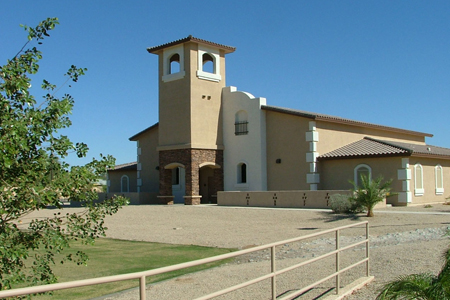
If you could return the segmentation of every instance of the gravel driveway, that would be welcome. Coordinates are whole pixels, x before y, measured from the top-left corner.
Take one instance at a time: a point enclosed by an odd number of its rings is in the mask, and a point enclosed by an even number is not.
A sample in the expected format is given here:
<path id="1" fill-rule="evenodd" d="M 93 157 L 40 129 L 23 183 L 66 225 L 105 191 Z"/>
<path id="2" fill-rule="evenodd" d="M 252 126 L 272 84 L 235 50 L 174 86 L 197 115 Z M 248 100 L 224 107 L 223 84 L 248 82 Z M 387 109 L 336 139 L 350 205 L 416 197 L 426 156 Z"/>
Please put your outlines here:
<path id="1" fill-rule="evenodd" d="M 357 216 L 335 215 L 326 210 L 245 208 L 223 207 L 212 205 L 188 206 L 181 205 L 165 206 L 128 206 L 115 215 L 107 218 L 106 223 L 108 228 L 107 235 L 112 238 L 180 244 L 193 244 L 206 246 L 236 248 L 242 249 L 295 237 L 356 222 L 368 220 L 370 225 L 370 253 L 371 265 L 370 274 L 375 276 L 375 281 L 347 298 L 353 300 L 374 299 L 383 283 L 403 274 L 426 272 L 438 272 L 442 264 L 441 255 L 448 246 L 448 240 L 442 236 L 450 224 L 450 206 L 437 204 L 431 208 L 417 207 L 393 207 L 375 211 L 375 217 L 369 219 L 363 214 Z M 258 276 L 271 269 L 268 253 L 260 252 L 242 257 L 217 268 L 187 275 L 171 280 L 148 286 L 147 291 L 147 299 L 191 299 Z M 292 264 L 302 259 L 313 257 L 335 246 L 333 236 L 329 235 L 300 244 L 290 244 L 277 248 L 277 269 Z M 333 260 L 316 263 L 312 266 L 277 278 L 278 294 L 301 287 L 323 273 L 330 274 L 334 265 Z M 270 282 L 266 282 L 246 288 L 244 290 L 219 297 L 216 299 L 270 299 Z M 364 232 L 360 228 L 341 232 L 342 245 L 353 240 Z M 130 291 L 104 297 L 101 299 L 139 299 L 137 290 Z M 343 254 L 342 261 L 344 265 L 355 257 L 363 257 L 364 249 L 355 249 L 347 256 Z M 345 284 L 364 274 L 364 270 L 361 268 L 341 279 Z M 333 286 L 333 280 L 315 290 L 316 294 Z M 316 295 L 309 293 L 299 299 L 312 299 Z"/>

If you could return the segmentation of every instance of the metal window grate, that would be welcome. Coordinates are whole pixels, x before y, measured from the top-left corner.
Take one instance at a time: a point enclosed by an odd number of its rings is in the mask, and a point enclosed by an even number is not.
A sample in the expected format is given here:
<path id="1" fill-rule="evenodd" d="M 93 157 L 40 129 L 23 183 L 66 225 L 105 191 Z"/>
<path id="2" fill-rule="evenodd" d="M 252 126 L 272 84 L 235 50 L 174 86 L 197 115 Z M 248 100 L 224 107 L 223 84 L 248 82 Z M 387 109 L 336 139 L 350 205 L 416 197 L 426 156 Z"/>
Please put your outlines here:
<path id="1" fill-rule="evenodd" d="M 244 135 L 248 134 L 248 122 L 246 121 L 242 122 L 236 122 L 235 125 L 235 135 Z"/>

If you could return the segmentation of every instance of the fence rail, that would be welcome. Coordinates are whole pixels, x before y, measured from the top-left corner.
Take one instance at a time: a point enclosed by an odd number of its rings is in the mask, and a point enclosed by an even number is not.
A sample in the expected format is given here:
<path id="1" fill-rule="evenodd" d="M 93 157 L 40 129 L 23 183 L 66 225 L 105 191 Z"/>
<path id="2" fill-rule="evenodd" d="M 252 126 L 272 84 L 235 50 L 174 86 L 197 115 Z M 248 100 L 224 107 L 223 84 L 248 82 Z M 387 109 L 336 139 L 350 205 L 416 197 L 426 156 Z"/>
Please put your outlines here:
<path id="1" fill-rule="evenodd" d="M 369 225 L 367 221 L 364 221 L 327 230 L 299 237 L 268 244 L 234 252 L 198 260 L 141 272 L 118 275 L 82 280 L 60 283 L 31 287 L 2 291 L 0 291 L 0 298 L 12 297 L 78 287 L 115 282 L 133 279 L 139 279 L 140 300 L 146 299 L 146 277 L 165 273 L 186 268 L 205 264 L 239 256 L 242 255 L 267 249 L 271 249 L 271 272 L 262 276 L 236 285 L 198 298 L 195 300 L 204 300 L 213 298 L 271 278 L 272 300 L 285 300 L 293 298 L 318 285 L 334 277 L 336 280 L 336 294 L 339 294 L 340 280 L 340 274 L 341 274 L 357 266 L 365 263 L 366 267 L 366 277 L 369 277 Z M 280 270 L 276 270 L 276 247 L 278 246 L 316 237 L 327 234 L 335 231 L 336 250 L 327 253 L 320 256 L 291 266 Z M 277 299 L 276 294 L 276 276 L 334 255 L 336 258 L 336 272 L 329 275 L 301 289 L 282 298 Z M 347 250 L 365 243 L 366 252 L 365 258 L 360 260 L 345 268 L 340 269 L 340 263 L 339 258 L 340 252 Z M 361 226 L 365 224 L 365 239 L 344 247 L 340 247 L 340 230 Z"/>

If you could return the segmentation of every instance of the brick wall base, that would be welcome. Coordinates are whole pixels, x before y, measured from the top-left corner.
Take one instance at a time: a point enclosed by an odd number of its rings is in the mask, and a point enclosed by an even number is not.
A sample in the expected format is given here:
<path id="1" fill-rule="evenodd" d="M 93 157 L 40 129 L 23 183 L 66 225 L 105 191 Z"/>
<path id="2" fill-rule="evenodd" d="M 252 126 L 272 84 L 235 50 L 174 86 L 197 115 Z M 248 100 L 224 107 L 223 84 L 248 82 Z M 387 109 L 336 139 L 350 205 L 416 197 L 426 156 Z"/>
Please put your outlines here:
<path id="1" fill-rule="evenodd" d="M 185 184 L 186 196 L 191 197 L 192 198 L 188 201 L 186 197 L 185 204 L 200 204 L 201 199 L 199 185 L 199 179 L 200 165 L 207 162 L 220 166 L 220 168 L 214 169 L 213 189 L 216 195 L 218 191 L 223 191 L 223 150 L 196 149 L 179 149 L 175 150 L 159 151 L 159 163 L 160 179 L 159 186 L 160 196 L 172 196 L 172 171 L 164 168 L 170 164 L 177 163 L 183 165 L 185 168 Z"/>

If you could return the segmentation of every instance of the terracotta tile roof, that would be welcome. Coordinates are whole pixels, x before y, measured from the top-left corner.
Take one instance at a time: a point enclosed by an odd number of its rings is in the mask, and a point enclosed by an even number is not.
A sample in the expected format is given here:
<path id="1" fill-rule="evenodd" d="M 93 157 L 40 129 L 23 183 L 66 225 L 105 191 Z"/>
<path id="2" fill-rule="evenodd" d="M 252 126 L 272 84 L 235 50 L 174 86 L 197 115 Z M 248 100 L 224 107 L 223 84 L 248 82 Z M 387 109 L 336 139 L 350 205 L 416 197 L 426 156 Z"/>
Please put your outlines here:
<path id="1" fill-rule="evenodd" d="M 446 159 L 450 159 L 450 149 L 430 145 L 416 144 L 393 141 L 389 141 L 379 140 L 367 137 L 339 148 L 319 156 L 317 160 L 359 158 L 368 157 L 391 156 L 418 156 L 437 157 Z"/>
<path id="2" fill-rule="evenodd" d="M 130 162 L 132 163 L 128 163 L 117 165 L 112 169 L 108 170 L 109 171 L 119 171 L 133 170 L 137 170 L 137 162 Z"/>
<path id="3" fill-rule="evenodd" d="M 411 151 L 407 149 L 383 143 L 370 138 L 365 137 L 365 138 L 349 144 L 319 156 L 318 160 L 334 159 L 343 158 L 359 158 L 366 157 L 389 156 L 409 156 L 411 153 Z"/>
<path id="4" fill-rule="evenodd" d="M 352 120 L 335 116 L 327 115 L 323 114 L 292 109 L 284 108 L 273 106 L 264 105 L 260 107 L 265 110 L 274 111 L 276 112 L 290 114 L 322 121 L 329 122 L 345 124 L 362 127 L 366 127 L 379 129 L 389 131 L 404 133 L 412 135 L 421 136 L 432 137 L 432 134 L 414 131 L 398 128 L 386 126 L 370 123 Z"/>
<path id="5" fill-rule="evenodd" d="M 154 128 L 158 127 L 159 123 L 160 122 L 158 122 L 136 134 L 129 138 L 130 141 L 134 141 L 138 140 L 136 138 L 140 135 Z"/>
<path id="6" fill-rule="evenodd" d="M 237 49 L 234 47 L 228 46 L 212 42 L 194 37 L 192 35 L 188 35 L 190 36 L 184 38 L 167 43 L 160 45 L 152 47 L 147 48 L 147 51 L 154 54 L 159 50 L 173 46 L 191 41 L 215 47 L 220 48 L 226 52 L 224 53 L 231 53 L 235 51 Z"/>
<path id="7" fill-rule="evenodd" d="M 391 145 L 395 147 L 401 147 L 407 149 L 412 152 L 412 156 L 433 156 L 446 157 L 450 160 L 450 149 L 431 145 L 416 144 L 399 142 L 387 141 L 378 141 L 380 142 Z"/>

